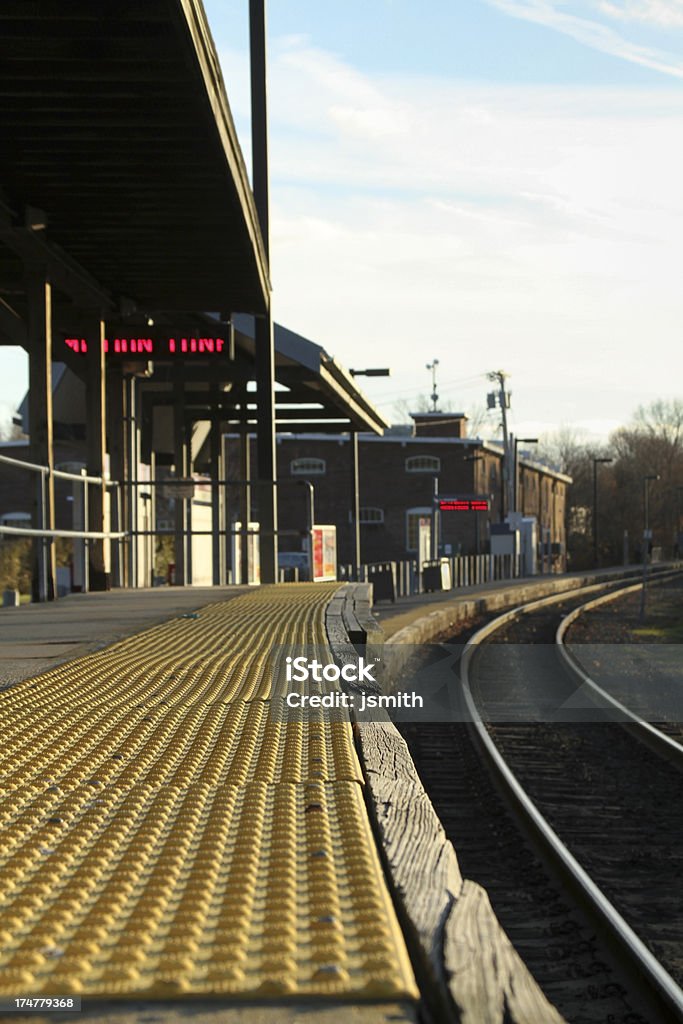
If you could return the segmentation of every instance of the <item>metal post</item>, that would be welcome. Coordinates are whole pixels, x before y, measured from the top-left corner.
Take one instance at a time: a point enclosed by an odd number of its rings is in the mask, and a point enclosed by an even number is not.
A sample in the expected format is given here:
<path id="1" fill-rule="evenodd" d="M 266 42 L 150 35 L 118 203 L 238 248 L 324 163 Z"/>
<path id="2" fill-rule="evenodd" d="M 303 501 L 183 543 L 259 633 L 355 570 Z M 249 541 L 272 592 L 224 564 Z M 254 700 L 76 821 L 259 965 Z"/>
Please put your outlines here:
<path id="1" fill-rule="evenodd" d="M 86 478 L 87 474 L 87 469 L 82 469 L 81 473 L 84 478 L 82 484 L 82 530 L 89 530 L 90 505 L 89 498 L 89 484 Z M 83 592 L 88 593 L 90 589 L 90 554 L 92 542 L 90 538 L 85 537 L 82 542 L 83 546 Z"/>
<path id="2" fill-rule="evenodd" d="M 130 541 L 128 545 L 128 587 L 138 587 L 138 548 L 139 540 L 137 536 L 139 499 L 138 488 L 133 485 L 133 480 L 138 481 L 138 469 L 139 463 L 137 449 L 136 398 L 135 376 L 124 377 L 126 394 L 126 467 L 128 483 L 128 517 L 127 528 L 131 533 Z"/>
<path id="3" fill-rule="evenodd" d="M 183 499 L 186 530 L 185 559 L 185 583 L 191 586 L 193 578 L 193 487 L 188 497 Z M 189 422 L 186 426 L 185 440 L 187 473 L 188 479 L 193 480 L 193 452 L 192 448 L 193 424 Z"/>
<path id="4" fill-rule="evenodd" d="M 151 534 L 150 541 L 149 558 L 150 576 L 150 586 L 154 586 L 156 562 L 157 524 L 157 485 L 153 483 L 150 487 L 149 516 Z M 150 453 L 150 473 L 152 482 L 157 480 L 156 459 L 156 453 L 152 450 Z"/>
<path id="5" fill-rule="evenodd" d="M 255 345 L 257 421 L 258 510 L 260 526 L 259 540 L 261 581 L 265 583 L 277 582 L 277 514 L 275 416 L 274 399 L 274 347 L 272 309 L 269 301 L 265 315 L 255 317 Z M 269 211 L 266 59 L 266 25 L 265 0 L 250 0 L 250 47 L 253 191 L 266 256 L 269 260 Z"/>
<path id="6" fill-rule="evenodd" d="M 511 486 L 512 498 L 510 511 L 518 513 L 518 438 L 511 434 L 510 437 L 513 445 L 512 466 L 512 477 Z"/>
<path id="7" fill-rule="evenodd" d="M 110 472 L 112 478 L 118 482 L 116 489 L 116 531 L 122 531 L 127 528 L 128 516 L 128 498 L 126 464 L 126 388 L 120 366 L 114 362 L 108 368 L 106 378 L 107 387 L 106 408 Z M 125 586 L 127 564 L 126 553 L 129 542 L 121 537 L 115 544 L 113 554 L 113 574 L 116 587 Z"/>
<path id="8" fill-rule="evenodd" d="M 239 488 L 240 501 L 239 501 L 241 529 L 239 541 L 241 548 L 241 579 L 233 582 L 245 584 L 249 583 L 250 558 L 249 551 L 249 526 L 251 518 L 251 462 L 250 439 L 246 425 L 240 433 L 240 473 L 243 483 Z"/>
<path id="9" fill-rule="evenodd" d="M 29 351 L 29 417 L 30 461 L 48 468 L 46 474 L 39 474 L 36 480 L 32 516 L 32 528 L 53 530 L 55 526 L 53 468 L 54 464 L 52 398 L 52 305 L 51 286 L 45 268 L 31 268 L 27 274 L 26 287 L 28 306 L 27 336 Z M 33 600 L 43 601 L 52 600 L 56 597 L 55 581 L 56 565 L 53 538 L 37 538 L 34 542 L 34 560 L 32 590 Z"/>
<path id="10" fill-rule="evenodd" d="M 310 480 L 301 480 L 297 482 L 308 489 L 307 514 L 307 531 L 309 555 L 309 562 L 310 580 L 314 581 L 314 524 L 315 526 L 314 486 Z"/>
<path id="11" fill-rule="evenodd" d="M 105 325 L 98 312 L 92 318 L 92 325 L 88 332 L 88 341 L 86 357 L 87 370 L 86 393 L 86 416 L 87 470 L 89 475 L 99 477 L 102 482 L 98 485 L 93 485 L 84 515 L 85 528 L 95 532 L 104 532 L 106 491 L 104 480 L 106 453 L 106 433 L 105 362 L 104 345 Z M 88 588 L 98 591 L 107 590 L 111 585 L 109 575 L 106 571 L 105 540 L 92 540 L 86 547 Z"/>
<path id="12" fill-rule="evenodd" d="M 439 492 L 439 477 L 434 475 L 433 480 L 432 519 L 431 540 L 432 558 L 437 559 L 439 555 L 439 528 L 440 524 L 439 519 L 438 496 Z"/>
<path id="13" fill-rule="evenodd" d="M 354 555 L 353 559 L 354 581 L 360 581 L 361 553 L 360 510 L 359 475 L 359 454 L 358 431 L 351 431 L 350 435 L 351 449 L 351 490 L 352 512 L 353 546 Z"/>
<path id="14" fill-rule="evenodd" d="M 125 545 L 124 538 L 122 536 L 117 540 L 115 549 L 114 578 L 114 586 L 120 589 L 123 585 L 123 571 L 125 560 Z M 122 497 L 122 489 L 120 481 L 117 481 L 115 486 L 116 532 L 123 532 Z"/>
<path id="15" fill-rule="evenodd" d="M 173 416 L 174 458 L 176 480 L 187 479 L 187 457 L 185 423 L 185 398 L 183 368 L 181 364 L 174 366 L 173 383 L 173 391 L 174 397 Z M 175 585 L 184 585 L 186 580 L 186 511 L 185 500 L 178 489 L 174 502 L 174 517 L 175 535 L 174 539 Z"/>
<path id="16" fill-rule="evenodd" d="M 593 518 L 592 522 L 593 530 L 593 561 L 594 567 L 598 568 L 598 525 L 597 521 L 598 505 L 597 476 L 597 461 L 594 457 L 593 462 Z"/>
<path id="17" fill-rule="evenodd" d="M 221 537 L 221 525 L 220 518 L 221 506 L 219 481 L 222 477 L 221 468 L 221 421 L 214 416 L 211 421 L 210 430 L 211 495 L 212 517 L 212 581 L 214 586 L 220 586 L 222 582 Z"/>
<path id="18" fill-rule="evenodd" d="M 645 618 L 646 604 L 646 594 L 648 567 L 650 556 L 649 548 L 650 542 L 649 517 L 649 485 L 650 481 L 659 479 L 659 475 L 653 474 L 649 474 L 643 478 L 644 492 L 643 491 L 644 507 L 644 523 L 642 553 L 643 575 L 641 594 L 640 611 L 640 621 L 643 622 Z"/>

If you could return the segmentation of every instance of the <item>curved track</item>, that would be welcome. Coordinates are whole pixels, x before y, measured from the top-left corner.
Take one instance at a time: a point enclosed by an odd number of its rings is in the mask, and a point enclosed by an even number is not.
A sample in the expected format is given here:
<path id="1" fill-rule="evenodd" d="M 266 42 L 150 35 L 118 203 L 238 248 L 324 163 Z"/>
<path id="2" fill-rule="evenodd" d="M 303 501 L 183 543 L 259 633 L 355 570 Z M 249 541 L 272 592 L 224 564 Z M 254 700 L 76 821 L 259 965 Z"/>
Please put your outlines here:
<path id="1" fill-rule="evenodd" d="M 671 810 L 681 795 L 681 776 L 668 761 L 645 749 L 586 696 L 585 679 L 567 674 L 560 664 L 555 643 L 558 621 L 599 587 L 537 601 L 499 617 L 471 637 L 461 659 L 462 692 L 472 726 L 436 725 L 403 728 L 420 771 L 447 831 L 455 843 L 463 870 L 486 886 L 503 925 L 542 986 L 568 1020 L 621 1022 L 683 1020 L 683 995 L 677 985 L 683 975 L 683 944 L 680 933 L 680 834 Z M 487 778 L 482 777 L 480 766 L 482 755 L 490 767 Z"/>

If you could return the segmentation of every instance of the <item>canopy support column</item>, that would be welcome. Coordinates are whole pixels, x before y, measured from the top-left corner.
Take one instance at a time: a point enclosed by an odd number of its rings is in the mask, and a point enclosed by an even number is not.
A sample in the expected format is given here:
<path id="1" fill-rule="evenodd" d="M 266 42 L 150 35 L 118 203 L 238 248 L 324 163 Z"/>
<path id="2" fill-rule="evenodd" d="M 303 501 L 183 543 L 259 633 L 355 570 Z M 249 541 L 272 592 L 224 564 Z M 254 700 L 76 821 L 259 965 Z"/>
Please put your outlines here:
<path id="1" fill-rule="evenodd" d="M 278 576 L 277 547 L 277 490 L 274 392 L 274 341 L 271 303 L 268 295 L 268 307 L 264 316 L 255 316 L 255 349 L 257 396 L 257 445 L 260 573 L 262 583 L 276 583 Z M 269 213 L 266 54 L 266 25 L 265 0 L 250 0 L 250 48 L 253 187 L 255 202 L 266 256 L 269 260 Z"/>
<path id="2" fill-rule="evenodd" d="M 117 481 L 118 485 L 112 493 L 112 520 L 116 530 L 121 531 L 125 529 L 128 522 L 128 510 L 129 496 L 126 484 L 127 477 L 126 464 L 126 391 L 121 367 L 114 364 L 108 368 L 106 380 L 106 412 L 109 461 L 111 478 Z M 131 540 L 117 540 L 113 546 L 112 555 L 114 587 L 123 587 L 128 583 L 127 576 L 127 545 Z"/>
<path id="3" fill-rule="evenodd" d="M 52 312 L 51 285 L 46 269 L 33 267 L 28 271 L 26 285 L 28 305 L 29 389 L 29 417 L 30 461 L 45 467 L 46 473 L 35 474 L 34 481 L 35 486 L 32 513 L 32 525 L 34 529 L 55 530 L 53 425 L 52 402 Z M 55 599 L 56 562 L 53 538 L 34 538 L 32 597 L 34 601 L 46 601 Z"/>
<path id="4" fill-rule="evenodd" d="M 358 431 L 351 431 L 350 435 L 351 447 L 351 492 L 353 539 L 353 565 L 354 577 L 355 581 L 360 581 L 361 553 L 360 515 L 359 472 L 359 454 Z"/>
<path id="5" fill-rule="evenodd" d="M 87 331 L 86 428 L 87 452 L 87 474 L 102 478 L 102 484 L 86 484 L 88 491 L 88 529 L 94 532 L 105 532 L 106 488 L 104 482 L 106 454 L 106 432 L 105 361 L 104 344 L 105 326 L 101 316 L 98 312 L 91 318 L 92 328 Z M 110 589 L 111 579 L 106 567 L 105 545 L 108 541 L 91 539 L 87 545 L 89 565 L 89 590 L 101 591 Z"/>
<path id="6" fill-rule="evenodd" d="M 175 475 L 178 480 L 188 480 L 188 466 L 185 417 L 185 392 L 182 365 L 174 366 L 173 387 L 174 402 L 173 407 L 173 428 Z M 187 542 L 186 529 L 187 523 L 185 498 L 180 496 L 182 488 L 178 487 L 174 503 L 175 509 L 175 531 L 174 546 L 175 568 L 175 584 L 186 585 L 186 546 Z"/>

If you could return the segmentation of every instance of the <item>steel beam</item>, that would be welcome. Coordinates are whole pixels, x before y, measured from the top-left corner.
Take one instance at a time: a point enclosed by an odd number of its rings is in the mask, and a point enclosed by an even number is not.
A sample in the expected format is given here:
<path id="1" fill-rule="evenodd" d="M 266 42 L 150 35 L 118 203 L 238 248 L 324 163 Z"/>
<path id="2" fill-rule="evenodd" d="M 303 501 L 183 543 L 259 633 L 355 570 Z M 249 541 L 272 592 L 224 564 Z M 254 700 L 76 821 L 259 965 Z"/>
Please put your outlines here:
<path id="1" fill-rule="evenodd" d="M 240 540 L 241 560 L 241 578 L 238 582 L 245 584 L 249 584 L 249 537 L 248 532 L 251 515 L 251 462 L 250 437 L 245 427 L 240 433 L 240 476 L 243 483 L 239 488 L 239 510 L 241 526 Z"/>
<path id="2" fill-rule="evenodd" d="M 353 539 L 354 553 L 353 557 L 354 579 L 358 581 L 360 577 L 361 555 L 360 516 L 359 471 L 359 455 L 358 432 L 353 430 L 350 434 L 351 462 L 351 492 Z"/>
<path id="3" fill-rule="evenodd" d="M 174 390 L 173 425 L 175 476 L 180 479 L 186 479 L 188 474 L 188 466 L 186 436 L 185 395 L 182 367 L 177 365 L 174 369 L 173 392 Z M 184 498 L 176 497 L 174 502 L 175 510 L 175 541 L 174 545 L 175 563 L 175 584 L 184 585 L 186 581 L 186 503 Z"/>
<path id="4" fill-rule="evenodd" d="M 127 478 L 126 467 L 125 425 L 126 419 L 126 397 L 121 366 L 109 366 L 106 377 L 106 402 L 107 442 L 111 477 L 120 483 L 112 495 L 114 525 L 117 531 L 125 530 L 128 522 L 128 503 L 129 495 L 124 483 Z M 115 586 L 124 586 L 127 581 L 127 562 L 126 553 L 128 540 L 117 541 L 112 552 L 113 579 Z"/>
<path id="5" fill-rule="evenodd" d="M 92 326 L 88 332 L 86 396 L 87 474 L 102 478 L 103 483 L 86 485 L 88 489 L 88 530 L 95 532 L 105 532 L 105 513 L 106 491 L 104 480 L 106 453 L 106 426 L 105 364 L 104 347 L 105 325 L 99 312 L 92 316 Z M 105 546 L 110 542 L 101 540 L 90 540 L 88 544 L 89 588 L 96 591 L 109 590 L 111 585 L 110 576 L 106 569 Z"/>
<path id="6" fill-rule="evenodd" d="M 275 414 L 274 405 L 275 359 L 272 308 L 269 301 L 265 316 L 255 316 L 255 352 L 258 420 L 257 431 L 258 511 L 260 525 L 259 544 L 261 581 L 265 583 L 277 582 L 277 512 Z M 250 0 L 250 49 L 253 191 L 266 256 L 269 260 L 269 212 L 266 55 L 266 25 L 265 0 Z"/>
<path id="7" fill-rule="evenodd" d="M 223 547 L 221 533 L 221 488 L 219 482 L 223 478 L 222 457 L 222 436 L 220 419 L 212 418 L 209 437 L 210 453 L 210 461 L 212 520 L 212 581 L 214 586 L 221 586 L 224 582 L 224 568 Z"/>
<path id="8" fill-rule="evenodd" d="M 32 528 L 46 530 L 55 530 L 54 491 L 54 464 L 52 398 L 52 299 L 51 285 L 46 267 L 33 267 L 27 269 L 26 290 L 28 305 L 28 318 L 27 333 L 29 349 L 29 460 L 46 468 L 46 473 L 35 474 L 32 516 Z M 46 601 L 55 599 L 56 560 L 52 537 L 34 539 L 32 594 L 34 601 Z"/>

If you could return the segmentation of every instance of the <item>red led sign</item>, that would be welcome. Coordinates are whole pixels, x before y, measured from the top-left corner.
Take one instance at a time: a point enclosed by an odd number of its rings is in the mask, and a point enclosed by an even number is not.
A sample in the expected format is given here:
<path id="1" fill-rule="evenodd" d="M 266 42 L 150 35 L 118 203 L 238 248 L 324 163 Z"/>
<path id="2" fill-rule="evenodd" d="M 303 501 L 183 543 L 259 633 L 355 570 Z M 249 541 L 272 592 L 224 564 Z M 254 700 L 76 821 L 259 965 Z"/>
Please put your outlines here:
<path id="1" fill-rule="evenodd" d="M 104 339 L 104 351 L 109 354 L 134 355 L 150 358 L 168 358 L 169 356 L 193 354 L 200 355 L 227 353 L 228 347 L 226 340 L 219 337 L 173 337 L 159 338 L 132 337 L 122 338 Z M 86 353 L 88 349 L 87 340 L 80 338 L 65 338 L 65 344 L 73 351 L 80 354 Z"/>
<path id="2" fill-rule="evenodd" d="M 488 499 L 467 499 L 445 498 L 439 499 L 438 506 L 440 511 L 488 511 L 490 506 Z"/>

